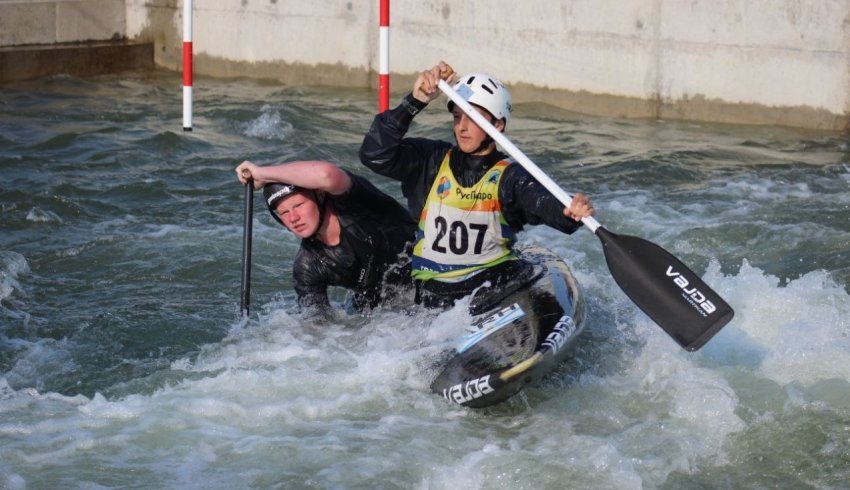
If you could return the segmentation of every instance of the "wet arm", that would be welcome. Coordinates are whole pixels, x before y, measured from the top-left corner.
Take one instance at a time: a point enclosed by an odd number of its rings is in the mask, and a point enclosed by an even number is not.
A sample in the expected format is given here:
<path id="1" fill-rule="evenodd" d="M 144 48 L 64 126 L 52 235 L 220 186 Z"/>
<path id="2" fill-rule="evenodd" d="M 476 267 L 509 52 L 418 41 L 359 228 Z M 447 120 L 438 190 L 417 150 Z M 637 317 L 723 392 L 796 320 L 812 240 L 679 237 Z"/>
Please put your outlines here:
<path id="1" fill-rule="evenodd" d="M 581 222 L 566 216 L 564 205 L 539 183 L 523 168 L 515 164 L 506 171 L 500 191 L 500 196 L 503 201 L 505 215 L 511 225 L 518 229 L 527 224 L 535 225 L 544 224 L 568 234 L 572 233 L 581 227 Z"/>
<path id="2" fill-rule="evenodd" d="M 373 122 L 372 127 L 365 137 L 360 150 L 361 162 L 367 167 L 379 174 L 397 181 L 401 182 L 402 193 L 407 200 L 407 206 L 411 215 L 418 217 L 424 202 L 424 198 L 443 158 L 452 145 L 446 142 L 421 138 L 403 138 L 413 116 L 405 107 L 413 107 L 415 99 L 410 95 L 405 99 L 409 104 L 403 103 L 396 109 L 379 114 Z"/>
<path id="3" fill-rule="evenodd" d="M 364 138 L 359 151 L 360 160 L 367 167 L 379 174 L 399 180 L 407 174 L 405 163 L 416 158 L 417 150 L 409 145 L 404 138 L 415 115 L 428 105 L 416 99 L 412 94 L 408 94 L 399 106 L 375 116 L 371 126 Z"/>
<path id="4" fill-rule="evenodd" d="M 247 182 L 244 172 L 249 172 L 254 181 L 254 187 L 258 189 L 271 182 L 278 182 L 292 184 L 303 188 L 321 190 L 334 195 L 339 195 L 348 191 L 351 187 L 351 181 L 349 175 L 339 167 L 331 162 L 314 160 L 315 161 L 297 161 L 267 166 L 259 166 L 247 160 L 235 168 L 239 179 L 243 184 Z"/>
<path id="5" fill-rule="evenodd" d="M 408 164 L 422 160 L 423 149 L 417 147 L 416 140 L 404 138 L 415 115 L 425 108 L 428 104 L 439 96 L 438 82 L 442 80 L 451 81 L 454 76 L 454 70 L 447 63 L 440 61 L 434 67 L 421 71 L 413 85 L 412 90 L 395 109 L 389 110 L 377 115 L 364 139 L 359 152 L 361 163 L 377 173 L 398 180 L 404 180 L 409 174 Z"/>

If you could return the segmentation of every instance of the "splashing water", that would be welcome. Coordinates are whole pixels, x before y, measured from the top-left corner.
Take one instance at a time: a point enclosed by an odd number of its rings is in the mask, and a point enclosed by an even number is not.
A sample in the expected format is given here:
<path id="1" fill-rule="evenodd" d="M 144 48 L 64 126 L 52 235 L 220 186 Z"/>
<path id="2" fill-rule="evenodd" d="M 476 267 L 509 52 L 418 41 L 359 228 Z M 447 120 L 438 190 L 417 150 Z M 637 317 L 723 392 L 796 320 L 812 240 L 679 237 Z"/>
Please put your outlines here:
<path id="1" fill-rule="evenodd" d="M 0 122 L 0 417 L 0 488 L 565 488 L 842 488 L 850 478 L 850 322 L 850 207 L 847 138 L 785 129 L 581 117 L 538 104 L 517 105 L 509 137 L 568 191 L 591 194 L 602 222 L 615 231 L 649 238 L 685 261 L 736 309 L 735 319 L 698 353 L 684 352 L 627 299 L 610 277 L 597 239 L 583 229 L 568 237 L 543 227 L 529 227 L 519 240 L 548 247 L 571 263 L 589 301 L 587 328 L 570 358 L 540 383 L 498 407 L 469 411 L 428 392 L 441 342 L 461 332 L 469 318 L 463 304 L 445 312 L 377 310 L 367 316 L 339 314 L 335 321 L 319 325 L 295 312 L 290 265 L 298 244 L 263 212 L 254 217 L 253 315 L 239 319 L 242 193 L 232 169 L 245 158 L 259 163 L 325 158 L 373 179 L 378 186 L 400 199 L 398 185 L 368 173 L 357 161 L 357 148 L 373 116 L 374 95 L 367 91 L 281 86 L 245 81 L 200 80 L 196 87 L 195 131 L 180 132 L 181 110 L 173 74 L 160 72 L 83 80 L 65 77 L 7 85 L 0 95 L 5 117 Z M 446 111 L 429 109 L 418 116 L 412 130 L 417 136 L 451 138 Z M 335 290 L 333 300 L 341 305 L 345 293 Z"/>

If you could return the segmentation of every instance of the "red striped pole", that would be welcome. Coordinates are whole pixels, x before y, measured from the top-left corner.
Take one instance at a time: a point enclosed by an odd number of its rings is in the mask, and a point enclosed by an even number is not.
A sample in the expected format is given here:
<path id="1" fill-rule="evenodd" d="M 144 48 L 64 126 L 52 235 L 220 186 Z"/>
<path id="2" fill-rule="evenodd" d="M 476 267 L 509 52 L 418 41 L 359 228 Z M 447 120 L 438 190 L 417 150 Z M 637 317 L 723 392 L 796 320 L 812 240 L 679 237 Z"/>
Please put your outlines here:
<path id="1" fill-rule="evenodd" d="M 383 112 L 389 108 L 389 36 L 390 0 L 380 0 L 379 41 L 379 112 Z"/>
<path id="2" fill-rule="evenodd" d="M 193 83 L 192 50 L 192 26 L 193 0 L 183 0 L 183 49 L 182 53 L 183 69 L 183 127 L 184 131 L 192 131 L 192 87 Z"/>

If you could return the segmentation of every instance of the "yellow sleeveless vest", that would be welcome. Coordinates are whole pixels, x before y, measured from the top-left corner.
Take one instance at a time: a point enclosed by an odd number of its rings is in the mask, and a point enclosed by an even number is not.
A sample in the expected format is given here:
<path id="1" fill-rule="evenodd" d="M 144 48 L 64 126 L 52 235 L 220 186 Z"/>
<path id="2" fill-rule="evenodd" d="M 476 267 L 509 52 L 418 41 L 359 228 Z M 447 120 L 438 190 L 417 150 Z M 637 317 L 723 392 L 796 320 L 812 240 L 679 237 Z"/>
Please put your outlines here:
<path id="1" fill-rule="evenodd" d="M 449 165 L 451 150 L 444 158 L 421 213 L 412 260 L 413 278 L 420 280 L 438 280 L 448 282 L 462 281 L 479 271 L 516 258 L 511 248 L 515 239 L 514 231 L 503 218 L 498 195 L 499 183 L 506 167 L 511 163 L 507 160 L 499 161 L 472 187 L 463 187 L 455 180 Z"/>

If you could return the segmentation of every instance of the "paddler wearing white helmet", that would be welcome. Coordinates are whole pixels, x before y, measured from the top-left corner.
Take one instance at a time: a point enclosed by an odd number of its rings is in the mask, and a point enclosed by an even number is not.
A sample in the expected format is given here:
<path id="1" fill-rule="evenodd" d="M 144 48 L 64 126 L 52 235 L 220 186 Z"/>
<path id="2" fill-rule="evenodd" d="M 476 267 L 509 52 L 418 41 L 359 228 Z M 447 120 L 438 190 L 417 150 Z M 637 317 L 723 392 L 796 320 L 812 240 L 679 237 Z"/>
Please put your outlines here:
<path id="1" fill-rule="evenodd" d="M 412 260 L 412 275 L 419 290 L 418 301 L 428 306 L 447 307 L 487 282 L 497 285 L 528 274 L 529 267 L 518 259 L 513 247 L 517 233 L 527 225 L 545 224 L 570 235 L 581 226 L 581 219 L 594 213 L 589 197 L 576 193 L 567 209 L 524 169 L 498 150 L 492 138 L 458 107 L 449 101 L 447 107 L 451 114 L 454 143 L 433 139 L 407 136 L 413 118 L 439 96 L 438 81 L 453 83 L 456 72 L 443 61 L 419 73 L 411 92 L 404 97 L 399 106 L 376 115 L 359 149 L 360 162 L 380 175 L 399 181 L 411 215 L 420 219 Z M 502 81 L 487 72 L 472 72 L 457 78 L 453 88 L 498 130 L 504 132 L 510 120 L 513 107 L 511 95 Z"/>

